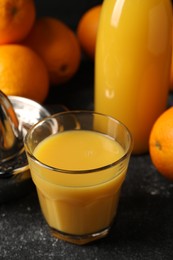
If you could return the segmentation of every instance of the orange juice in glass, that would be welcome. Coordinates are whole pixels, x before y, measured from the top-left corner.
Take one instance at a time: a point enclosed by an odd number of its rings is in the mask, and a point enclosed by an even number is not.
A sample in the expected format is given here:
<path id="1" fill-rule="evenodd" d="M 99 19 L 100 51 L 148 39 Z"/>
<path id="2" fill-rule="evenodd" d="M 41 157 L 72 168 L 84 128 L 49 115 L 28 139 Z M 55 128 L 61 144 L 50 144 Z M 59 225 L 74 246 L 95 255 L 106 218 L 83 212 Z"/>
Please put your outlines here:
<path id="1" fill-rule="evenodd" d="M 142 153 L 148 151 L 148 141 L 151 128 L 156 119 L 166 108 L 169 87 L 171 56 L 171 46 L 172 40 L 171 36 L 172 18 L 172 6 L 170 0 L 105 0 L 102 7 L 96 45 L 95 70 L 95 111 L 107 114 L 112 116 L 123 122 L 130 130 L 134 139 L 134 146 L 133 153 Z"/>
<path id="2" fill-rule="evenodd" d="M 54 235 L 59 238 L 72 243 L 79 244 L 85 244 L 94 240 L 98 239 L 107 235 L 115 217 L 118 205 L 121 187 L 125 179 L 132 147 L 132 142 L 131 135 L 127 128 L 118 121 L 108 116 L 91 112 L 82 112 L 66 112 L 54 115 L 43 120 L 34 126 L 27 134 L 25 140 L 25 146 L 28 157 L 32 178 L 36 186 L 41 208 L 44 216 Z"/>

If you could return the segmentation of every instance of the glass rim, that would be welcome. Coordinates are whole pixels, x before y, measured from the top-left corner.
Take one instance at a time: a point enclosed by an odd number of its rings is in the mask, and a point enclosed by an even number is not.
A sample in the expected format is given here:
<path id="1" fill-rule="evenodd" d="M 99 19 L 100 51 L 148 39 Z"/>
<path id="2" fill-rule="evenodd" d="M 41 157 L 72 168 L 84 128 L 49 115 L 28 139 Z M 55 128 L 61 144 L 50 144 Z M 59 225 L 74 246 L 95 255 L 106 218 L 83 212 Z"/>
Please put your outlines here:
<path id="1" fill-rule="evenodd" d="M 67 111 L 59 112 L 46 117 L 42 119 L 30 128 L 25 136 L 24 141 L 25 149 L 29 157 L 33 160 L 39 165 L 49 170 L 56 172 L 60 172 L 66 174 L 90 174 L 95 172 L 102 171 L 106 170 L 106 169 L 114 167 L 122 162 L 131 154 L 133 147 L 133 138 L 131 133 L 124 123 L 123 123 L 119 120 L 109 115 L 108 115 L 90 110 L 69 110 Z M 40 125 L 44 122 L 50 119 L 55 118 L 62 115 L 75 114 L 83 114 L 91 114 L 109 118 L 110 119 L 124 127 L 124 128 L 127 132 L 129 136 L 129 146 L 127 150 L 125 151 L 124 155 L 117 160 L 116 160 L 111 163 L 95 168 L 79 170 L 64 169 L 56 167 L 51 166 L 44 163 L 37 159 L 30 150 L 27 143 L 27 140 L 30 134 L 33 130 L 35 128 Z"/>

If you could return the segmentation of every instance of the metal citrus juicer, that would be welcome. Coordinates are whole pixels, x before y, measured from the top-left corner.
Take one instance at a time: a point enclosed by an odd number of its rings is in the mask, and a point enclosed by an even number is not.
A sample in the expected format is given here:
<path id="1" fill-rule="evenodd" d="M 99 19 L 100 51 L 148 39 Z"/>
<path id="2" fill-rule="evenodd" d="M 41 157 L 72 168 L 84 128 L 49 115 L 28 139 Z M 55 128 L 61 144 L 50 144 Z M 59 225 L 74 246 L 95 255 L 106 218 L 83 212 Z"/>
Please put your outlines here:
<path id="1" fill-rule="evenodd" d="M 0 90 L 0 203 L 3 203 L 25 195 L 34 188 L 30 175 L 30 173 L 27 158 L 25 153 L 23 139 L 29 128 L 34 124 L 45 117 L 51 115 L 48 111 L 35 101 L 25 98 L 14 96 L 7 96 Z"/>

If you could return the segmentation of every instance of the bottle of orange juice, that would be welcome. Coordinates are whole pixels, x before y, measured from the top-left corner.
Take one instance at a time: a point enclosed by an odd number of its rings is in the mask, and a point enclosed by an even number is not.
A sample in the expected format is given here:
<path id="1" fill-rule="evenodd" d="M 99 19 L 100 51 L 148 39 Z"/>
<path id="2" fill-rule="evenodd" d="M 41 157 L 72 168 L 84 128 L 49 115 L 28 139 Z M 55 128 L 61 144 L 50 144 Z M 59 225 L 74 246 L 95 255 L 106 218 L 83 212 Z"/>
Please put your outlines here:
<path id="1" fill-rule="evenodd" d="M 172 6 L 170 0 L 104 0 L 102 7 L 96 45 L 95 70 L 95 110 L 115 117 L 126 125 L 132 133 L 134 140 L 134 148 L 133 153 L 140 154 L 148 151 L 148 141 L 151 128 L 155 120 L 166 109 L 169 86 L 171 57 L 171 50 Z"/>

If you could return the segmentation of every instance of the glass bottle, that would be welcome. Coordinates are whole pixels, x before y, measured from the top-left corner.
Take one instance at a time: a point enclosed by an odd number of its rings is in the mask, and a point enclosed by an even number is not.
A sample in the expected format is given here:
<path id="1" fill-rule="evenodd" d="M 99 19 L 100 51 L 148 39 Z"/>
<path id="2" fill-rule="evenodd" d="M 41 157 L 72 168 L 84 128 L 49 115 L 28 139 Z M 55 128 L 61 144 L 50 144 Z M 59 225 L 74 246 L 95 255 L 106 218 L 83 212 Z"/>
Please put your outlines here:
<path id="1" fill-rule="evenodd" d="M 170 0 L 104 0 L 100 17 L 100 22 L 98 30 L 96 46 L 95 69 L 95 110 L 112 116 L 123 122 L 128 127 L 132 134 L 134 139 L 134 146 L 133 153 L 138 154 L 143 153 L 148 151 L 148 141 L 150 132 L 153 124 L 157 118 L 166 108 L 169 88 L 172 42 L 171 34 L 172 30 L 172 5 Z"/>

